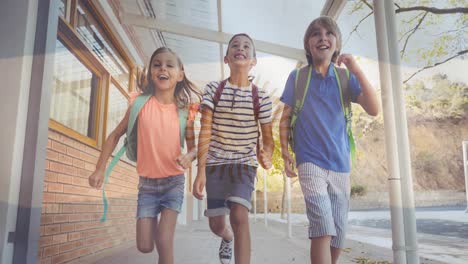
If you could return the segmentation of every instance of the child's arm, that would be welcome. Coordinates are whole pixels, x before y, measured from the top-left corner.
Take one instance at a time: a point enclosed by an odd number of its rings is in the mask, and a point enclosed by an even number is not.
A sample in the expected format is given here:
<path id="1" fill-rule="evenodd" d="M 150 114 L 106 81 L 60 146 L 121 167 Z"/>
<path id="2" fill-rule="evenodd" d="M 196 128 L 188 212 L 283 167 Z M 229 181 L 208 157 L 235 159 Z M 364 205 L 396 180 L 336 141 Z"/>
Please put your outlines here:
<path id="1" fill-rule="evenodd" d="M 202 107 L 201 116 L 201 127 L 199 135 L 198 150 L 198 166 L 197 175 L 193 185 L 193 195 L 198 199 L 203 200 L 203 190 L 205 186 L 206 182 L 206 166 L 207 156 L 209 148 L 209 144 L 211 139 L 211 132 L 212 124 L 213 110 L 208 107 Z"/>
<path id="2" fill-rule="evenodd" d="M 95 171 L 89 176 L 88 180 L 91 187 L 98 189 L 102 186 L 107 162 L 108 158 L 110 157 L 122 135 L 126 132 L 128 124 L 130 109 L 129 107 L 124 117 L 115 129 L 112 131 L 103 145 L 102 151 L 97 162 Z"/>
<path id="3" fill-rule="evenodd" d="M 274 146 L 273 138 L 272 133 L 272 125 L 273 124 L 270 123 L 266 124 L 262 124 L 260 125 L 262 133 L 262 141 L 263 145 L 259 155 L 260 159 L 259 161 L 262 167 L 266 169 L 270 169 L 272 166 L 272 158 Z"/>
<path id="4" fill-rule="evenodd" d="M 180 166 L 186 169 L 191 165 L 192 161 L 196 158 L 196 153 L 195 140 L 194 125 L 194 121 L 192 120 L 188 120 L 186 124 L 186 137 L 187 149 L 187 153 L 179 156 L 176 160 Z"/>
<path id="5" fill-rule="evenodd" d="M 348 54 L 343 54 L 338 57 L 337 62 L 338 66 L 339 64 L 344 63 L 348 70 L 356 76 L 362 88 L 362 92 L 358 96 L 356 102 L 360 104 L 367 113 L 372 116 L 376 116 L 379 111 L 379 107 L 377 98 L 376 93 L 374 89 L 367 79 L 359 66 L 352 55 Z"/>
<path id="6" fill-rule="evenodd" d="M 290 119 L 292 108 L 285 103 L 280 121 L 279 131 L 282 157 L 284 161 L 285 172 L 288 177 L 295 177 L 297 176 L 294 170 L 294 157 L 290 154 L 288 146 L 288 141 L 290 130 Z"/>

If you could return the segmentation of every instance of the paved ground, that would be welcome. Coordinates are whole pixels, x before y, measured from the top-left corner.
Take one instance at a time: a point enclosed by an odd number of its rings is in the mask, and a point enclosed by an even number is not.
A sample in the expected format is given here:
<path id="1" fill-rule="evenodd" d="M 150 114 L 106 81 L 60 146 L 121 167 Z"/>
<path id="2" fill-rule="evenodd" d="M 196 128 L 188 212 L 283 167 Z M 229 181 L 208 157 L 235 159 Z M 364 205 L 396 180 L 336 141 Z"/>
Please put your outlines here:
<path id="1" fill-rule="evenodd" d="M 309 263 L 309 241 L 306 237 L 307 225 L 302 221 L 301 216 L 296 215 L 293 227 L 293 238 L 287 238 L 287 226 L 279 220 L 276 215 L 271 215 L 266 228 L 262 218 L 251 219 L 251 231 L 253 240 L 252 247 L 252 264 L 263 263 L 275 264 L 298 263 Z M 190 225 L 177 227 L 175 243 L 176 247 L 175 258 L 175 263 L 182 264 L 218 264 L 217 251 L 220 240 L 209 231 L 206 219 L 199 221 L 194 221 Z M 346 249 L 342 256 L 340 263 L 346 264 L 351 263 L 376 263 L 381 264 L 390 263 L 392 259 L 392 250 L 385 245 L 377 246 L 362 240 L 363 235 L 376 234 L 383 237 L 387 236 L 389 232 L 377 233 L 373 230 L 363 229 L 356 226 L 350 226 L 350 236 L 359 235 L 356 240 L 347 240 Z M 155 252 L 146 255 L 138 252 L 133 243 L 108 251 L 72 262 L 78 264 L 88 263 L 105 264 L 110 263 L 115 264 L 132 263 L 130 264 L 156 263 L 157 256 Z M 421 258 L 421 263 L 428 264 L 443 263 L 438 261 Z M 381 231 L 385 229 L 375 229 Z"/>

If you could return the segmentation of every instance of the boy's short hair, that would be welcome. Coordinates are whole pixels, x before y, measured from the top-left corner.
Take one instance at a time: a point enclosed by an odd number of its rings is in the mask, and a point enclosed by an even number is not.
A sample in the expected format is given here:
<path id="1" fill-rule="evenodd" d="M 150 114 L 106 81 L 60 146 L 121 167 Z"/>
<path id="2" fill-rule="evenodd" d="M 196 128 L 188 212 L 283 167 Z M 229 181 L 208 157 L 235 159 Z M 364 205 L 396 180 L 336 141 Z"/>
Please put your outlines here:
<path id="1" fill-rule="evenodd" d="M 332 57 L 331 61 L 335 63 L 340 53 L 342 44 L 342 39 L 340 30 L 337 24 L 334 19 L 328 16 L 320 16 L 311 22 L 308 27 L 305 33 L 303 42 L 304 46 L 304 50 L 305 50 L 308 63 L 312 65 L 312 56 L 309 50 L 308 44 L 308 40 L 310 37 L 315 26 L 319 25 L 331 31 L 335 34 L 336 38 L 336 50 Z"/>
<path id="2" fill-rule="evenodd" d="M 253 57 L 256 58 L 256 52 L 255 45 L 253 40 L 248 34 L 244 33 L 240 33 L 233 35 L 229 41 L 228 43 L 228 47 L 226 51 L 226 57 L 227 55 L 229 50 L 229 46 L 234 39 L 235 38 L 239 36 L 243 36 L 249 39 L 252 44 L 253 52 Z"/>

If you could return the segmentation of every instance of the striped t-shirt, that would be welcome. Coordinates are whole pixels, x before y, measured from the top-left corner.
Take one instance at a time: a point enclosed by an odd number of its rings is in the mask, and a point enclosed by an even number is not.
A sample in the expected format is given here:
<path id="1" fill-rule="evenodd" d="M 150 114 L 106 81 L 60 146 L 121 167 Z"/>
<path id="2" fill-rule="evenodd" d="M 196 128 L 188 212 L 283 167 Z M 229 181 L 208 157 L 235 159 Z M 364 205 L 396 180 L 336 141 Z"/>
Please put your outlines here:
<path id="1" fill-rule="evenodd" d="M 253 104 L 252 89 L 252 85 L 245 87 L 239 87 L 227 81 L 213 114 L 213 119 L 211 133 L 211 138 L 206 165 L 237 164 L 246 164 L 252 166 L 258 166 L 256 155 L 256 147 L 259 127 L 255 120 Z M 271 123 L 271 118 L 272 104 L 269 96 L 263 89 L 258 88 L 258 97 L 260 106 L 258 120 L 262 124 L 266 124 Z M 214 105 L 213 99 L 217 89 L 219 82 L 211 82 L 206 86 L 201 105 L 213 109 Z"/>

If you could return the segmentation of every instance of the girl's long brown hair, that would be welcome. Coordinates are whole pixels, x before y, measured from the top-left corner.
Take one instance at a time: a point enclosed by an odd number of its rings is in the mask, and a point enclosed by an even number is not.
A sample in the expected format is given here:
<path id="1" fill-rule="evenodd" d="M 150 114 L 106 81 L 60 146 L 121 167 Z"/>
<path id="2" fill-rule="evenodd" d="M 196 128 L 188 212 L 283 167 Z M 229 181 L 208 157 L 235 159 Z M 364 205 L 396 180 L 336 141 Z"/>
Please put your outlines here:
<path id="1" fill-rule="evenodd" d="M 169 48 L 165 47 L 161 47 L 156 49 L 152 55 L 149 62 L 149 66 L 146 68 L 137 72 L 137 84 L 139 88 L 143 94 L 154 94 L 155 90 L 154 84 L 151 78 L 151 64 L 155 56 L 161 53 L 168 52 L 172 53 L 177 59 L 178 67 L 179 65 L 180 70 L 184 71 L 184 66 L 181 60 L 177 54 Z M 189 80 L 184 72 L 184 76 L 183 80 L 177 83 L 174 93 L 175 100 L 178 107 L 186 107 L 191 104 L 195 102 L 199 102 L 201 99 L 201 93 L 194 83 Z"/>

